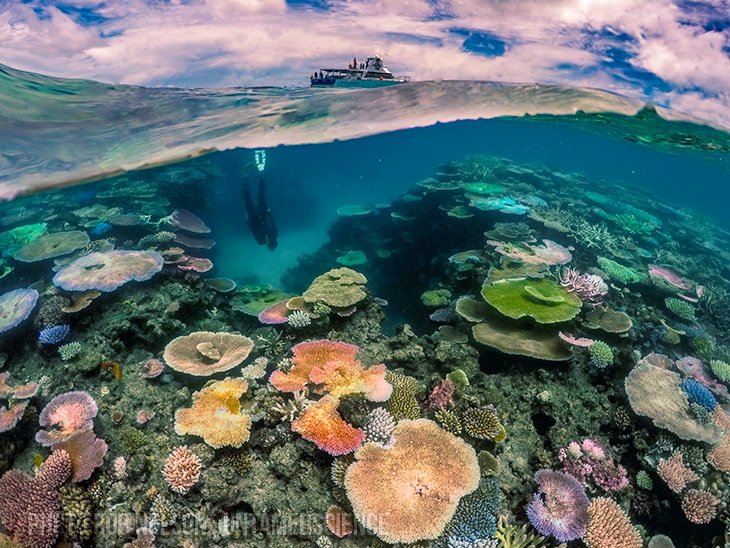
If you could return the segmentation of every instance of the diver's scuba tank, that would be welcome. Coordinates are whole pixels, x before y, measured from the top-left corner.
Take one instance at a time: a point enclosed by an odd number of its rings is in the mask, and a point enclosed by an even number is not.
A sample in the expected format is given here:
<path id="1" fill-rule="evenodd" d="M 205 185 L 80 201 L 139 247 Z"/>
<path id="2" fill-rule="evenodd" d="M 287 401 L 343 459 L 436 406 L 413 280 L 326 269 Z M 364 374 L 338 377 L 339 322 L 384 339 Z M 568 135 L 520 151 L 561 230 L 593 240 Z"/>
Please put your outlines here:
<path id="1" fill-rule="evenodd" d="M 263 149 L 259 149 L 254 151 L 254 158 L 256 166 L 259 172 L 263 172 L 265 168 L 266 160 L 266 151 Z"/>

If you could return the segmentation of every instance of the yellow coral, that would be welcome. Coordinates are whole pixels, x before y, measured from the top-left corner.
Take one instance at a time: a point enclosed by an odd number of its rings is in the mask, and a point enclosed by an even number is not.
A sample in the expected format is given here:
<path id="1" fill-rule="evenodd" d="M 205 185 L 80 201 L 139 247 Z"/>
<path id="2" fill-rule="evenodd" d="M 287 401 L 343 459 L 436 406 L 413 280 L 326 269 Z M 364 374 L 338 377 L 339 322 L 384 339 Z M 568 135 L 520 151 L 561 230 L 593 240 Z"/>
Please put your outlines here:
<path id="1" fill-rule="evenodd" d="M 222 381 L 216 382 L 193 394 L 193 404 L 192 408 L 179 409 L 175 414 L 175 432 L 179 435 L 191 434 L 201 436 L 207 444 L 214 448 L 220 448 L 226 446 L 239 447 L 248 440 L 250 435 L 251 417 L 241 411 L 240 398 L 248 389 L 248 383 L 242 378 L 235 379 L 227 378 Z"/>

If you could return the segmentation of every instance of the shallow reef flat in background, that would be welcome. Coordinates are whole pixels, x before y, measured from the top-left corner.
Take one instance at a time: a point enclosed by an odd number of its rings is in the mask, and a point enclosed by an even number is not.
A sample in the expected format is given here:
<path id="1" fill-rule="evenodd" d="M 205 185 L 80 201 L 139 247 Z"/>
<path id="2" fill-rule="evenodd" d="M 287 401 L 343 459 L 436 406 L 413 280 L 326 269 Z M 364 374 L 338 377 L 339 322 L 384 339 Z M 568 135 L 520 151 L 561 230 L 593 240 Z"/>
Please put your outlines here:
<path id="1" fill-rule="evenodd" d="M 730 544 L 730 418 L 730 251 L 730 232 L 721 219 L 730 184 L 728 133 L 611 95 L 588 90 L 459 82 L 426 83 L 346 94 L 272 90 L 199 91 L 155 90 L 51 79 L 5 70 L 3 89 L 24 90 L 2 114 L 33 122 L 16 126 L 14 152 L 0 159 L 0 179 L 6 196 L 28 194 L 0 205 L 0 522 L 4 535 L 23 547 L 173 548 L 482 547 L 711 548 Z M 257 250 L 243 218 L 241 183 L 265 176 L 280 234 L 280 248 Z M 259 147 L 288 142 L 304 145 L 267 149 L 268 163 L 251 175 L 249 148 L 220 152 L 67 188 L 37 189 L 200 153 L 207 147 Z M 500 115 L 502 120 L 459 122 L 416 130 L 446 113 L 447 119 Z M 119 120 L 110 115 L 123 104 L 131 108 Z M 61 147 L 73 123 L 81 129 Z M 330 137 L 362 137 L 328 145 Z"/>

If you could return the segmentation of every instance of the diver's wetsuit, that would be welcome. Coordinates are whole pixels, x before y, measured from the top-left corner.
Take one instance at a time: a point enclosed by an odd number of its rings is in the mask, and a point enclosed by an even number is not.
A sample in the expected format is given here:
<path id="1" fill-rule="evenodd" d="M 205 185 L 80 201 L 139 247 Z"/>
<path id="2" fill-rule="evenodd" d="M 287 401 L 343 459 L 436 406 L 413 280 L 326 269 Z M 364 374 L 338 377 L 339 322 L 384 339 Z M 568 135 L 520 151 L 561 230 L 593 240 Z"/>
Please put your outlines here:
<path id="1" fill-rule="evenodd" d="M 246 220 L 250 230 L 259 245 L 267 245 L 268 249 L 272 251 L 276 249 L 278 233 L 273 217 L 267 206 L 265 196 L 265 184 L 262 176 L 259 183 L 258 206 L 254 205 L 248 183 L 244 183 L 244 195 L 246 210 Z"/>

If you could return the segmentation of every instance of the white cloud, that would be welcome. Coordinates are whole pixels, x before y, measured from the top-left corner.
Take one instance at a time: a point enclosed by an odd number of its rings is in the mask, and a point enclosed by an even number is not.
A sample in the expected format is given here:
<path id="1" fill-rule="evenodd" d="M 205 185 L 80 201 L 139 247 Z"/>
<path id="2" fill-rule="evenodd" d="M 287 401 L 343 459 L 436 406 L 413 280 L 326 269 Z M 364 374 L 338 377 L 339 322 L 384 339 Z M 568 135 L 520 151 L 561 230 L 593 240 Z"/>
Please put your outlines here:
<path id="1" fill-rule="evenodd" d="M 716 112 L 727 102 L 721 92 L 730 88 L 730 60 L 722 47 L 728 43 L 728 32 L 705 32 L 699 24 L 702 14 L 689 17 L 667 0 L 456 0 L 438 7 L 425 0 L 388 0 L 334 1 L 330 10 L 287 6 L 284 0 L 199 0 L 146 3 L 142 0 L 97 1 L 93 0 L 67 0 L 78 7 L 93 8 L 108 21 L 88 26 L 50 6 L 47 17 L 39 17 L 29 4 L 13 0 L 0 7 L 0 61 L 19 68 L 64 76 L 85 77 L 115 82 L 148 85 L 306 85 L 308 75 L 320 66 L 347 63 L 352 55 L 362 57 L 376 53 L 384 55 L 391 69 L 410 74 L 416 79 L 481 79 L 517 82 L 537 81 L 599 87 L 640 98 L 644 87 L 636 75 L 622 81 L 621 66 L 606 67 L 604 50 L 613 46 L 627 50 L 632 67 L 651 72 L 678 89 L 694 93 L 682 104 L 696 107 L 702 92 L 714 96 L 710 112 Z M 463 50 L 464 37 L 450 31 L 455 28 L 473 29 L 491 33 L 507 42 L 505 55 L 492 58 Z M 679 105 L 682 92 L 661 96 L 663 101 Z M 431 17 L 438 11 L 450 13 L 448 18 Z M 615 37 L 623 35 L 630 38 L 620 41 Z"/>

